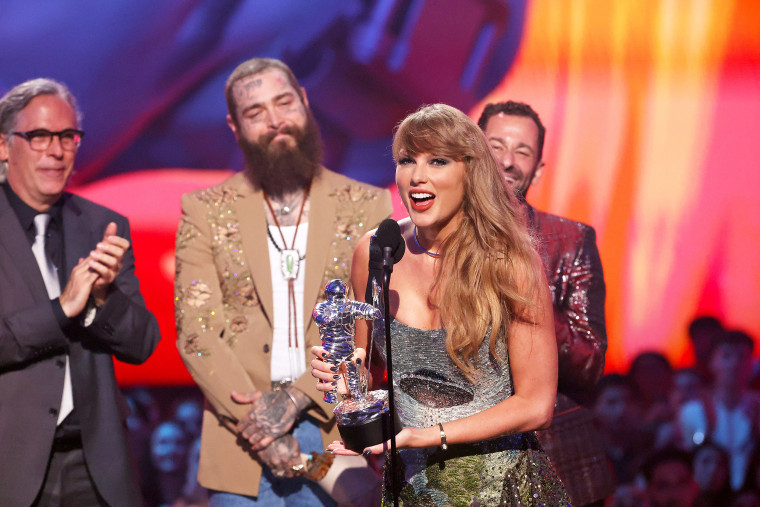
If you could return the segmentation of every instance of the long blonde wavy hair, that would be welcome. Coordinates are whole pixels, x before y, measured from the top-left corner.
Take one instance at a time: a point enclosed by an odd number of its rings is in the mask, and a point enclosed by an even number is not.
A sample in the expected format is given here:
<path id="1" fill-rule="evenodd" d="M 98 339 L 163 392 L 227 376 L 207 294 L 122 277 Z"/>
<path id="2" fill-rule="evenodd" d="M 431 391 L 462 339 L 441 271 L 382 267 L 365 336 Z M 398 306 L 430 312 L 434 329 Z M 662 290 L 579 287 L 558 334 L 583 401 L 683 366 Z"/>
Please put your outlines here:
<path id="1" fill-rule="evenodd" d="M 442 243 L 439 250 L 437 273 L 432 289 L 431 303 L 439 309 L 447 337 L 447 351 L 457 366 L 471 379 L 476 370 L 475 358 L 484 338 L 490 333 L 489 347 L 492 355 L 499 359 L 496 349 L 497 339 L 508 343 L 510 326 L 515 319 L 535 323 L 536 292 L 542 279 L 540 262 L 527 227 L 524 208 L 514 195 L 506 190 L 483 132 L 467 115 L 452 107 L 441 103 L 422 107 L 397 125 L 393 143 L 393 156 L 396 161 L 403 157 L 429 153 L 465 163 L 464 199 L 461 205 L 461 223 Z"/>

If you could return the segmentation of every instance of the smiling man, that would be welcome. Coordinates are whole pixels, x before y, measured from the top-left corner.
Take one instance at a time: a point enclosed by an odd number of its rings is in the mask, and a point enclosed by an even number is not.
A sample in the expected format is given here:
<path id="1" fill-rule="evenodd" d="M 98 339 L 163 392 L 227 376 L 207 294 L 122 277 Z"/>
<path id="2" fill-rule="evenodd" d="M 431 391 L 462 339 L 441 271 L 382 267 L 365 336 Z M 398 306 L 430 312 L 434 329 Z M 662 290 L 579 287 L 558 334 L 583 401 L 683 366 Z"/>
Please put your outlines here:
<path id="1" fill-rule="evenodd" d="M 336 174 L 321 166 L 321 139 L 305 93 L 288 67 L 277 59 L 255 58 L 238 66 L 228 78 L 225 92 L 228 108 L 227 122 L 245 158 L 245 169 L 218 185 L 182 196 L 182 215 L 177 234 L 177 274 L 175 282 L 178 349 L 188 369 L 206 396 L 198 482 L 211 490 L 210 505 L 333 505 L 333 501 L 312 480 L 323 476 L 334 456 L 321 454 L 328 443 L 338 438 L 331 404 L 324 403 L 306 369 L 310 347 L 321 344 L 318 328 L 311 319 L 311 311 L 323 296 L 325 284 L 333 278 L 349 279 L 354 246 L 363 233 L 375 227 L 392 212 L 389 192 Z M 380 482 L 365 465 L 364 472 L 353 470 L 351 481 L 343 481 L 342 487 L 373 490 Z M 355 498 L 348 504 L 365 505 L 364 501 Z"/>
<path id="2" fill-rule="evenodd" d="M 32 79 L 13 88 L 0 101 L 0 307 L 0 502 L 3 506 L 32 505 L 132 506 L 140 504 L 139 489 L 131 462 L 124 428 L 128 409 L 114 378 L 113 357 L 136 365 L 147 360 L 160 338 L 157 322 L 144 305 L 135 273 L 127 219 L 108 209 L 64 191 L 84 134 L 75 99 L 64 85 L 49 79 Z"/>
<path id="3" fill-rule="evenodd" d="M 553 299 L 555 327 L 559 357 L 559 377 L 557 403 L 550 428 L 539 433 L 539 439 L 549 455 L 572 500 L 573 505 L 598 504 L 614 490 L 614 483 L 608 468 L 602 447 L 593 437 L 592 413 L 581 405 L 603 373 L 607 340 L 604 309 L 605 287 L 601 262 L 595 239 L 595 230 L 584 224 L 537 210 L 526 203 L 529 226 L 535 234 Z M 507 100 L 507 102 L 487 104 L 478 122 L 487 138 L 494 156 L 499 165 L 506 188 L 514 191 L 523 202 L 530 186 L 537 183 L 543 175 L 545 164 L 542 157 L 546 130 L 537 113 L 527 104 Z"/>

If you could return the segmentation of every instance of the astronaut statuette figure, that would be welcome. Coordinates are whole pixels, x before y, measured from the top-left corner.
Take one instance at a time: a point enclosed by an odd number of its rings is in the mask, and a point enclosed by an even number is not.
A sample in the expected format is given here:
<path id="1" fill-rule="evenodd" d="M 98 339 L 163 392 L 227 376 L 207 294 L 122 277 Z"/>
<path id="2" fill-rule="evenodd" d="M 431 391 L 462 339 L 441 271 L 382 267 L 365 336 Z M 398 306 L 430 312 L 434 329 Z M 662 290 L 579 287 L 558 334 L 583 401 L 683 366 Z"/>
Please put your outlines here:
<path id="1" fill-rule="evenodd" d="M 362 398 L 360 376 L 355 363 L 351 360 L 354 350 L 355 322 L 357 318 L 369 320 L 374 320 L 381 317 L 381 311 L 368 303 L 363 303 L 347 299 L 347 284 L 338 278 L 327 283 L 325 287 L 326 301 L 317 304 L 313 311 L 313 317 L 319 329 L 323 347 L 330 356 L 325 361 L 338 368 L 346 362 L 347 372 L 347 386 L 351 397 Z M 337 403 L 337 387 L 324 394 L 324 401 L 330 403 Z"/>

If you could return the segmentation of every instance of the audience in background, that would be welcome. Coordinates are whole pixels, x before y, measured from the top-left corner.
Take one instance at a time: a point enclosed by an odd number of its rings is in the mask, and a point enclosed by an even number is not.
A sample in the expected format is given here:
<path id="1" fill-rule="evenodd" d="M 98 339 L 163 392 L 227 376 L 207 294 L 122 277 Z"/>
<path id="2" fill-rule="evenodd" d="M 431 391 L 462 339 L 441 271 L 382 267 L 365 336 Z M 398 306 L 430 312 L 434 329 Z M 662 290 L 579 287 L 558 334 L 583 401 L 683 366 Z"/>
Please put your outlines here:
<path id="1" fill-rule="evenodd" d="M 647 351 L 639 354 L 634 358 L 629 368 L 628 377 L 638 395 L 637 399 L 644 412 L 667 410 L 668 398 L 673 379 L 673 369 L 667 358 L 659 352 Z"/>
<path id="2" fill-rule="evenodd" d="M 760 446 L 756 446 L 753 452 L 746 469 L 744 480 L 742 484 L 742 489 L 752 489 L 760 492 Z"/>
<path id="3" fill-rule="evenodd" d="M 701 507 L 730 505 L 732 494 L 729 480 L 730 468 L 728 453 L 721 447 L 708 440 L 696 447 L 692 455 L 692 465 L 695 482 L 697 483 L 699 491 L 695 505 Z"/>
<path id="4" fill-rule="evenodd" d="M 151 457 L 151 473 L 146 478 L 149 483 L 154 483 L 154 487 L 150 489 L 151 498 L 146 498 L 152 505 L 171 506 L 181 498 L 186 478 L 187 462 L 187 457 L 189 453 L 189 446 L 188 435 L 180 424 L 171 420 L 160 423 L 154 431 L 151 437 L 151 447 L 150 451 Z"/>
<path id="5" fill-rule="evenodd" d="M 140 473 L 141 488 L 144 496 L 145 490 L 143 476 L 150 463 L 150 439 L 154 429 L 160 421 L 160 411 L 155 399 L 147 388 L 136 388 L 125 391 L 125 398 L 130 409 L 130 413 L 126 421 L 131 451 Z"/>
<path id="6" fill-rule="evenodd" d="M 626 377 L 618 374 L 610 374 L 602 377 L 596 387 L 596 396 L 592 406 L 598 427 L 600 439 L 616 476 L 618 484 L 625 484 L 633 481 L 637 472 L 643 455 L 642 449 L 648 449 L 649 445 L 640 424 L 640 413 L 636 405 L 636 391 Z"/>
<path id="7" fill-rule="evenodd" d="M 200 399 L 190 398 L 183 398 L 177 403 L 173 411 L 172 420 L 180 424 L 190 439 L 193 440 L 200 438 L 203 414 L 203 406 Z"/>
<path id="8" fill-rule="evenodd" d="M 760 492 L 756 489 L 742 489 L 735 493 L 730 505 L 732 507 L 760 507 Z"/>
<path id="9" fill-rule="evenodd" d="M 720 335 L 724 332 L 724 327 L 718 319 L 712 316 L 700 316 L 691 321 L 688 327 L 688 334 L 691 347 L 693 354 L 694 368 L 708 379 L 710 379 L 709 359 L 715 342 Z"/>
<path id="10" fill-rule="evenodd" d="M 597 389 L 594 410 L 599 435 L 605 445 L 610 465 L 615 470 L 618 486 L 616 492 L 606 503 L 606 507 L 626 507 L 667 505 L 760 507 L 760 449 L 756 444 L 760 431 L 760 393 L 751 387 L 754 339 L 743 331 L 725 329 L 716 318 L 700 316 L 689 324 L 689 334 L 694 350 L 694 363 L 675 371 L 661 353 L 646 351 L 635 358 L 627 375 L 609 374 L 602 378 Z"/>
<path id="11" fill-rule="evenodd" d="M 183 498 L 188 506 L 204 506 L 208 505 L 208 492 L 198 481 L 198 473 L 201 441 L 199 436 L 191 443 L 188 455 L 186 478 L 182 493 Z"/>
<path id="12" fill-rule="evenodd" d="M 670 398 L 671 410 L 676 414 L 681 406 L 686 402 L 702 398 L 708 385 L 707 379 L 694 367 L 678 369 L 674 372 L 673 383 L 670 394 Z"/>
<path id="13" fill-rule="evenodd" d="M 605 501 L 605 507 L 649 507 L 649 504 L 646 493 L 642 488 L 637 485 L 631 483 L 618 485 L 617 488 L 612 496 Z"/>
<path id="14" fill-rule="evenodd" d="M 691 461 L 691 456 L 688 452 L 674 448 L 666 448 L 657 451 L 648 458 L 642 466 L 642 471 L 646 484 L 645 489 L 650 507 L 690 507 L 694 505 L 698 492 L 698 486 L 694 480 Z"/>
<path id="15" fill-rule="evenodd" d="M 140 474 L 142 494 L 144 498 L 143 507 L 204 507 L 208 505 L 207 490 L 197 483 L 200 429 L 202 409 L 202 395 L 196 387 L 157 387 L 152 389 L 134 388 L 125 390 L 125 397 L 131 409 L 127 422 L 133 450 Z"/>
<path id="16" fill-rule="evenodd" d="M 636 394 L 635 405 L 640 412 L 641 417 L 638 423 L 650 446 L 655 444 L 659 429 L 673 419 L 669 397 L 672 388 L 674 372 L 672 366 L 664 355 L 658 352 L 646 351 L 636 356 L 632 362 L 628 374 L 628 378 Z"/>
<path id="17" fill-rule="evenodd" d="M 694 368 L 689 367 L 674 371 L 673 381 L 668 398 L 669 399 L 667 417 L 660 422 L 654 433 L 654 448 L 658 449 L 663 447 L 680 445 L 681 439 L 678 422 L 678 417 L 684 404 L 690 401 L 700 399 L 704 396 L 707 385 L 706 379 Z"/>
<path id="18" fill-rule="evenodd" d="M 734 490 L 741 487 L 748 462 L 757 438 L 760 406 L 760 394 L 749 389 L 754 344 L 750 336 L 740 331 L 729 331 L 724 333 L 715 341 L 709 361 L 710 372 L 713 380 L 706 396 L 701 399 L 689 401 L 683 406 L 679 415 L 679 424 L 683 448 L 691 450 L 708 438 L 725 449 L 729 454 L 731 467 L 731 485 Z"/>

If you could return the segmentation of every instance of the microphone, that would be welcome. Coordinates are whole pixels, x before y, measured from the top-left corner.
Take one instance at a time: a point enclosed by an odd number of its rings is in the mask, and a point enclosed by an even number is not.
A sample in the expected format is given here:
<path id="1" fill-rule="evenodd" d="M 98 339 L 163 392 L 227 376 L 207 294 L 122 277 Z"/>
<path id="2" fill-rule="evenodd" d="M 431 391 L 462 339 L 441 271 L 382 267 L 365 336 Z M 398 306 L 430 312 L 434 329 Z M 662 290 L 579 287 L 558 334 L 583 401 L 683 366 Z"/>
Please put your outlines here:
<path id="1" fill-rule="evenodd" d="M 398 489 L 396 477 L 397 463 L 396 432 L 396 414 L 394 390 L 390 319 L 389 285 L 394 264 L 400 261 L 405 252 L 405 242 L 401 234 L 400 228 L 397 222 L 391 219 L 385 219 L 379 226 L 376 233 L 377 239 L 377 246 L 382 252 L 382 278 L 385 336 L 386 362 L 386 369 L 388 381 L 388 397 L 389 411 L 391 415 L 390 421 L 390 444 L 391 452 L 390 467 L 394 500 L 394 505 L 397 505 Z"/>
<path id="2" fill-rule="evenodd" d="M 385 219 L 379 226 L 376 233 L 378 246 L 383 250 L 383 263 L 384 267 L 389 268 L 392 272 L 392 265 L 400 261 L 405 252 L 405 242 L 401 234 L 400 228 L 397 222 L 392 219 Z"/>
<path id="3" fill-rule="evenodd" d="M 389 218 L 384 220 L 379 226 L 375 234 L 370 238 L 369 253 L 369 264 L 368 262 L 369 273 L 368 280 L 365 292 L 365 302 L 372 304 L 372 282 L 373 278 L 377 282 L 378 286 L 382 286 L 382 273 L 383 267 L 392 271 L 392 264 L 398 263 L 405 253 L 405 242 L 401 234 L 399 224 L 394 220 Z"/>
<path id="4" fill-rule="evenodd" d="M 368 274 L 368 279 L 365 294 L 365 303 L 373 304 L 373 281 L 374 279 L 379 287 L 382 283 L 383 253 L 382 249 L 378 244 L 377 236 L 373 235 L 370 239 L 369 251 Z"/>

